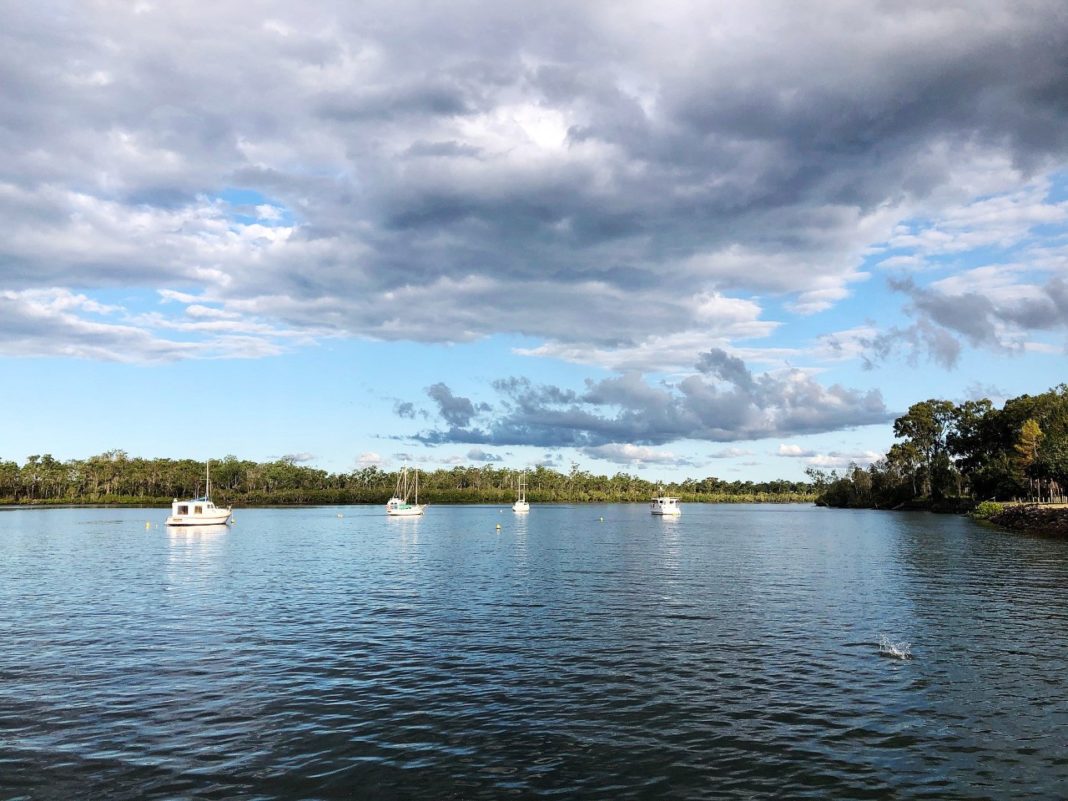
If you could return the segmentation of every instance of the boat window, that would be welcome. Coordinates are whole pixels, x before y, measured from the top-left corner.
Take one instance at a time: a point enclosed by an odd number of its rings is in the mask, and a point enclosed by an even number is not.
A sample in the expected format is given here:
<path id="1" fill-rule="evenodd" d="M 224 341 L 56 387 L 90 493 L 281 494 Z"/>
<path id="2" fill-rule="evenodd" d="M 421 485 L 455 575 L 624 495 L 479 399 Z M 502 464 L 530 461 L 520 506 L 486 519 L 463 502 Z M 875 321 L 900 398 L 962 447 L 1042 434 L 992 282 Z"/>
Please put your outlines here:
<path id="1" fill-rule="evenodd" d="M 184 505 L 180 505 L 182 506 L 178 506 L 177 514 L 182 515 L 188 515 L 188 506 Z"/>
<path id="2" fill-rule="evenodd" d="M 199 505 L 195 507 L 194 512 L 194 513 L 199 515 L 203 513 L 203 507 Z"/>

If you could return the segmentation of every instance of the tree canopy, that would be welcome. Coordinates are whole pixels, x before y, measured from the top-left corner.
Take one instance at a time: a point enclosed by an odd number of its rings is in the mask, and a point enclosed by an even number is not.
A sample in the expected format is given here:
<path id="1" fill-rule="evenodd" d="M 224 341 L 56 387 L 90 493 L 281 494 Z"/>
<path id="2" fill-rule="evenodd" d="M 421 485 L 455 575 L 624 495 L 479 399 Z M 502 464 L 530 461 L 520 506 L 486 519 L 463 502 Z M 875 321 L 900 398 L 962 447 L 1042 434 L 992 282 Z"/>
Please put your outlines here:
<path id="1" fill-rule="evenodd" d="M 58 461 L 48 454 L 29 456 L 22 465 L 0 459 L 0 503 L 116 503 L 167 504 L 174 498 L 192 497 L 204 491 L 205 463 L 200 461 L 131 457 L 123 450 L 113 450 L 84 459 Z M 332 473 L 285 459 L 260 464 L 231 455 L 211 461 L 213 496 L 217 502 L 247 505 L 333 503 L 384 503 L 395 489 L 397 474 L 372 465 L 345 473 Z M 656 483 L 621 471 L 611 476 L 592 474 L 573 464 L 567 473 L 540 466 L 526 472 L 528 498 L 533 502 L 646 501 L 658 491 Z M 523 471 L 489 465 L 432 470 L 420 474 L 420 497 L 432 503 L 512 503 L 519 477 Z M 665 484 L 663 490 L 691 501 L 812 501 L 815 496 L 811 486 L 804 481 L 730 482 L 714 477 Z"/>
<path id="2" fill-rule="evenodd" d="M 894 422 L 893 432 L 900 441 L 893 444 L 884 458 L 863 471 L 855 466 L 844 475 L 820 474 L 821 502 L 835 506 L 868 506 L 891 507 L 920 502 L 935 504 L 950 502 L 961 504 L 975 500 L 1041 499 L 1061 495 L 1068 484 L 1068 385 L 1062 384 L 1036 396 L 1024 395 L 1008 400 L 1000 410 L 988 399 L 970 400 L 957 404 L 946 400 L 931 399 L 914 404 Z"/>

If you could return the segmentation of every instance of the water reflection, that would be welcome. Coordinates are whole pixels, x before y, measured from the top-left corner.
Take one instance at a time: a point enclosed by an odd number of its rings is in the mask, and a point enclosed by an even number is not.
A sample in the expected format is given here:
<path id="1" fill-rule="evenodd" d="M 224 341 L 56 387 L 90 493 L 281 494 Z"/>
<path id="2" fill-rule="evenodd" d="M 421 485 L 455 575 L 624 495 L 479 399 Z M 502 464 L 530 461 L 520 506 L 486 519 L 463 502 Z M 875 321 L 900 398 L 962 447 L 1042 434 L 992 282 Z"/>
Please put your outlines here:
<path id="1" fill-rule="evenodd" d="M 185 544 L 215 539 L 226 534 L 229 530 L 229 526 L 224 524 L 208 525 L 174 526 L 166 526 L 169 540 L 172 544 Z"/>
<path id="2" fill-rule="evenodd" d="M 398 545 L 399 553 L 405 560 L 409 560 L 415 556 L 420 545 L 420 531 L 423 524 L 424 515 L 414 516 L 395 516 L 387 515 L 386 519 L 390 530 L 398 539 Z"/>
<path id="3" fill-rule="evenodd" d="M 36 511 L 31 522 L 0 514 L 0 797 L 364 798 L 567 798 L 579 801 L 703 797 L 942 798 L 1064 797 L 1065 765 L 1056 732 L 1068 726 L 1061 673 L 1068 656 L 1068 564 L 1063 543 L 990 535 L 963 519 L 807 509 L 691 505 L 676 519 L 653 518 L 645 506 L 537 506 L 522 517 L 494 507 L 437 507 L 425 517 L 391 518 L 374 508 L 242 510 L 241 525 L 143 531 L 145 512 Z M 913 642 L 914 660 L 883 659 L 877 645 L 879 633 Z"/>
<path id="4" fill-rule="evenodd" d="M 224 549 L 230 528 L 224 524 L 196 526 L 165 526 L 168 546 L 167 575 L 168 582 L 177 587 L 198 585 L 213 578 L 220 570 L 220 556 Z"/>

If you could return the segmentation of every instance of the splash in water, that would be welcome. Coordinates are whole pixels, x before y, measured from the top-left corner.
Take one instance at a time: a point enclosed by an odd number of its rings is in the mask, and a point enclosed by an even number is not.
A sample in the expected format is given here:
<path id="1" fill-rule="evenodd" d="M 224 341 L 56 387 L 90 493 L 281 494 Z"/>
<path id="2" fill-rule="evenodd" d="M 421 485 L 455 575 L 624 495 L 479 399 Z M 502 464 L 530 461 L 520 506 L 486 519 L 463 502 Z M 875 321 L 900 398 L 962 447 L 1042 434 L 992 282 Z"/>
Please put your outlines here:
<path id="1" fill-rule="evenodd" d="M 893 642 L 883 634 L 880 638 L 880 653 L 884 655 L 899 659 L 906 660 L 912 658 L 911 649 L 911 643 L 905 642 Z"/>

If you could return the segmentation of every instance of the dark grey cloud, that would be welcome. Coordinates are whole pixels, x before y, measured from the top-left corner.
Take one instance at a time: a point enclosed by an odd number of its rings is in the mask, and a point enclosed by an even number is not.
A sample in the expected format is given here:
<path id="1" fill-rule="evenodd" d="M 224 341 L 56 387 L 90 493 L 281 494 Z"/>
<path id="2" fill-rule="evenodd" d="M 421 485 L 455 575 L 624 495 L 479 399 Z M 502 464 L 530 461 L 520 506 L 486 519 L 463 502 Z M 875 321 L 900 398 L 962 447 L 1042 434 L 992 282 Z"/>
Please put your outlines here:
<path id="1" fill-rule="evenodd" d="M 615 348 L 708 327 L 699 298 L 715 294 L 783 296 L 798 309 L 816 311 L 844 296 L 867 247 L 920 206 L 951 203 L 970 176 L 1002 163 L 1007 179 L 1052 169 L 1068 155 L 1068 22 L 1060 0 L 973 3 L 965 12 L 918 3 L 833 2 L 812 8 L 757 1 L 726 15 L 719 5 L 671 8 L 550 2 L 534 8 L 474 2 L 432 8 L 420 3 L 290 4 L 269 0 L 250 9 L 208 3 L 45 6 L 13 3 L 0 36 L 1 129 L 0 212 L 6 224 L 0 254 L 5 288 L 191 288 L 232 311 L 310 333 L 430 341 L 464 341 L 503 331 L 584 347 Z M 934 306 L 920 311 L 969 342 L 988 342 L 980 299 L 972 299 L 978 316 Z M 282 221 L 241 221 L 218 195 L 228 188 L 253 192 L 282 211 Z M 1053 325 L 1062 308 L 1051 285 L 1048 303 L 997 311 L 1023 327 Z"/>
<path id="2" fill-rule="evenodd" d="M 448 425 L 459 428 L 467 427 L 476 413 L 476 407 L 470 399 L 454 395 L 447 385 L 439 382 L 427 388 L 426 393 L 437 405 L 440 416 Z"/>
<path id="3" fill-rule="evenodd" d="M 485 426 L 470 426 L 472 414 L 453 415 L 451 420 L 442 413 L 448 428 L 426 431 L 416 437 L 427 444 L 458 442 L 480 444 L 594 448 L 611 445 L 654 446 L 685 439 L 726 442 L 825 432 L 890 421 L 891 417 L 878 390 L 860 391 L 836 385 L 825 387 L 798 369 L 755 376 L 739 361 L 716 349 L 701 355 L 698 365 L 711 375 L 693 374 L 672 387 L 651 385 L 635 372 L 588 383 L 584 394 L 549 386 L 536 386 L 524 378 L 498 381 L 495 386 L 501 397 L 499 408 L 488 414 Z"/>
<path id="4" fill-rule="evenodd" d="M 908 296 L 912 302 L 907 309 L 916 321 L 910 326 L 892 328 L 862 341 L 867 348 L 866 365 L 871 367 L 898 352 L 904 352 L 912 363 L 924 355 L 946 368 L 956 367 L 963 349 L 963 344 L 1005 352 L 1019 348 L 1021 343 L 1010 338 L 1015 334 L 1068 328 L 1068 285 L 1063 278 L 1056 277 L 1043 284 L 1030 285 L 1027 296 L 1018 298 L 1014 292 L 1007 299 L 1004 287 L 980 288 L 971 291 L 951 292 L 935 287 L 921 287 L 910 279 L 893 279 L 888 282 L 892 289 Z"/>
<path id="5" fill-rule="evenodd" d="M 314 461 L 316 457 L 315 455 L 309 452 L 301 452 L 295 453 L 285 454 L 279 457 L 280 461 L 295 463 L 304 463 Z"/>
<path id="6" fill-rule="evenodd" d="M 872 337 L 862 337 L 859 342 L 868 349 L 863 358 L 865 368 L 872 369 L 879 363 L 885 361 L 900 352 L 904 352 L 909 363 L 914 366 L 921 355 L 925 355 L 934 362 L 948 369 L 956 368 L 962 351 L 962 346 L 958 338 L 948 331 L 922 318 L 914 324 L 904 327 L 892 327 Z"/>
<path id="7" fill-rule="evenodd" d="M 454 141 L 445 141 L 431 142 L 419 140 L 410 145 L 405 152 L 405 156 L 442 157 L 456 157 L 460 156 L 477 157 L 480 152 L 477 148 Z"/>
<path id="8" fill-rule="evenodd" d="M 410 419 L 414 419 L 416 415 L 415 405 L 411 402 L 406 402 L 398 401 L 394 403 L 393 411 L 398 417 Z"/>
<path id="9" fill-rule="evenodd" d="M 709 351 L 700 354 L 696 366 L 699 372 L 717 377 L 746 391 L 752 393 L 756 388 L 752 375 L 741 359 L 731 356 L 721 349 L 714 348 Z"/>
<path id="10" fill-rule="evenodd" d="M 998 310 L 988 297 L 976 292 L 947 295 L 939 291 L 917 286 L 912 280 L 892 280 L 888 281 L 891 288 L 910 297 L 919 316 L 961 336 L 974 345 L 997 345 L 998 341 L 995 323 Z"/>

